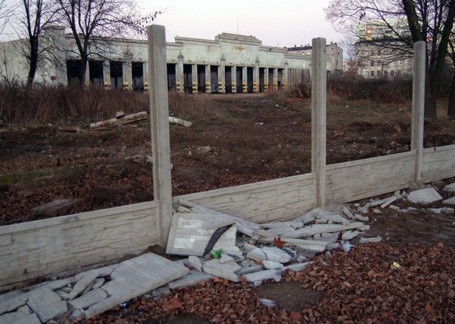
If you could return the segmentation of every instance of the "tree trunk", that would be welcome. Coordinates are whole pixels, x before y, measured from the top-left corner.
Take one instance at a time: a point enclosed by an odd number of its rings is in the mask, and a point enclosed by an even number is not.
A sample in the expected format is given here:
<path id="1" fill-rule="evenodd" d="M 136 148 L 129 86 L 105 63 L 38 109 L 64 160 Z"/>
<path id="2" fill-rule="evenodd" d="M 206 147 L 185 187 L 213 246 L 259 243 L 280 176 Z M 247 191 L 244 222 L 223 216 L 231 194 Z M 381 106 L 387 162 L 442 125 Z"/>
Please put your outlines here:
<path id="1" fill-rule="evenodd" d="M 83 87 L 85 84 L 86 73 L 88 61 L 88 58 L 86 57 L 82 57 L 81 60 L 81 64 L 80 68 L 79 75 L 80 86 Z"/>
<path id="2" fill-rule="evenodd" d="M 30 37 L 29 41 L 30 43 L 29 69 L 27 79 L 27 88 L 31 88 L 33 86 L 34 80 L 35 75 L 37 70 L 38 64 L 39 53 L 38 52 L 38 38 L 36 37 Z"/>
<path id="3" fill-rule="evenodd" d="M 427 74 L 425 82 L 425 105 L 424 112 L 425 118 L 432 119 L 436 119 L 437 102 L 436 101 L 436 94 L 431 91 L 430 77 L 428 75 L 428 71 L 427 69 Z"/>
<path id="4" fill-rule="evenodd" d="M 448 119 L 455 120 L 455 71 L 452 76 L 452 78 L 450 90 L 448 108 Z"/>

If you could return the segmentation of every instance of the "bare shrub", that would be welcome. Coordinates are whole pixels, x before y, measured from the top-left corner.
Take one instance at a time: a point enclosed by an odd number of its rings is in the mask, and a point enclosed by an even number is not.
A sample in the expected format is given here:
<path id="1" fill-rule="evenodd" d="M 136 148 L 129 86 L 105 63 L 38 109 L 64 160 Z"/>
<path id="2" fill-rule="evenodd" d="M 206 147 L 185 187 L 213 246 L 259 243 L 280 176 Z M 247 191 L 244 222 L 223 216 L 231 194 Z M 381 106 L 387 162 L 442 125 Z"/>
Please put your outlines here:
<path id="1" fill-rule="evenodd" d="M 197 94 L 189 94 L 179 93 L 175 91 L 169 91 L 169 108 L 170 114 L 178 116 L 182 118 L 193 119 L 205 119 L 210 117 L 217 113 L 216 109 L 213 106 L 213 99 L 209 95 Z"/>

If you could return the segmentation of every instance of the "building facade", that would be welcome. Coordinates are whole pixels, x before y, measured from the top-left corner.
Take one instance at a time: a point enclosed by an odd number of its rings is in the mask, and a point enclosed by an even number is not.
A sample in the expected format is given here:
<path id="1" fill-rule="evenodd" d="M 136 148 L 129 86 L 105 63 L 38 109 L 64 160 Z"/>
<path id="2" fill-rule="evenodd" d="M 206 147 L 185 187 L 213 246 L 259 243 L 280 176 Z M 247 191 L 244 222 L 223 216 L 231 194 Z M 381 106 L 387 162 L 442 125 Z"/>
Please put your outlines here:
<path id="1" fill-rule="evenodd" d="M 175 42 L 166 45 L 168 80 L 168 88 L 179 92 L 200 93 L 257 93 L 272 89 L 281 89 L 301 82 L 309 72 L 311 57 L 285 48 L 264 45 L 256 37 L 236 34 L 222 33 L 211 40 L 181 37 L 175 37 Z M 111 39 L 97 38 L 91 48 L 84 83 L 107 88 L 140 89 L 148 90 L 148 50 L 147 41 L 115 38 Z M 64 29 L 59 27 L 47 28 L 41 43 L 46 50 L 36 75 L 35 81 L 52 85 L 67 85 L 79 81 L 78 74 L 81 64 L 72 35 L 64 33 Z M 8 42 L 0 43 L 0 56 L 3 54 L 0 64 L 0 77 L 25 83 L 28 70 L 28 64 L 20 48 L 26 44 L 25 40 L 16 40 Z M 328 56 L 327 63 L 327 71 L 333 71 L 339 66 Z"/>

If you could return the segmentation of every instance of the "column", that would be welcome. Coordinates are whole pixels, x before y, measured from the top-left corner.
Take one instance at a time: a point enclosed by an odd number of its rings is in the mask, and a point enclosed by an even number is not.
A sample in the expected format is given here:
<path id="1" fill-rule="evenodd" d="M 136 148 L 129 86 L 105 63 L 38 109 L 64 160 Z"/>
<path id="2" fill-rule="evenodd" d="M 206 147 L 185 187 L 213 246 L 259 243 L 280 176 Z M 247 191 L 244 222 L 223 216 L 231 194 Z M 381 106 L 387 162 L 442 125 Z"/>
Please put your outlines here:
<path id="1" fill-rule="evenodd" d="M 180 53 L 178 57 L 178 62 L 176 66 L 176 91 L 180 93 L 183 93 L 184 91 L 184 63 L 183 65 L 184 58 L 182 54 Z"/>
<path id="2" fill-rule="evenodd" d="M 289 71 L 288 64 L 289 63 L 285 62 L 284 73 L 283 71 L 282 88 L 285 89 L 286 89 L 288 85 L 289 81 Z"/>
<path id="3" fill-rule="evenodd" d="M 149 89 L 149 77 L 148 73 L 149 69 L 149 65 L 148 62 L 144 62 L 143 65 L 143 71 L 144 87 L 144 91 L 148 91 Z"/>
<path id="4" fill-rule="evenodd" d="M 106 89 L 111 89 L 110 74 L 110 62 L 108 61 L 103 61 L 103 88 Z"/>
<path id="5" fill-rule="evenodd" d="M 131 61 L 127 61 L 122 63 L 122 67 L 123 85 L 123 90 L 130 90 L 132 87 L 132 65 Z"/>
<path id="6" fill-rule="evenodd" d="M 266 67 L 265 69 L 264 67 L 264 91 L 265 93 L 268 89 L 269 81 L 269 75 L 268 70 L 270 70 Z"/>
<path id="7" fill-rule="evenodd" d="M 278 88 L 278 70 L 279 69 L 275 68 L 273 70 L 273 90 L 277 90 Z"/>
<path id="8" fill-rule="evenodd" d="M 225 93 L 225 63 L 224 61 L 220 61 L 221 65 L 219 66 L 218 67 L 218 93 Z"/>
<path id="9" fill-rule="evenodd" d="M 153 164 L 153 172 L 154 200 L 158 202 L 158 209 L 160 233 L 160 242 L 162 246 L 166 245 L 171 226 L 172 212 L 172 197 L 171 174 L 170 150 L 168 97 L 167 78 L 166 51 L 165 30 L 164 26 L 154 25 L 148 26 L 148 53 L 150 85 L 151 86 L 150 97 L 150 110 Z"/>
<path id="10" fill-rule="evenodd" d="M 253 92 L 255 93 L 259 93 L 259 67 L 258 62 L 254 68 L 253 75 Z"/>
<path id="11" fill-rule="evenodd" d="M 247 87 L 247 67 L 245 66 L 243 67 L 242 68 L 242 93 L 247 93 L 248 88 Z"/>
<path id="12" fill-rule="evenodd" d="M 232 89 L 232 93 L 237 93 L 237 68 L 236 66 L 232 66 L 231 69 L 231 79 Z"/>
<path id="13" fill-rule="evenodd" d="M 84 82 L 86 87 L 90 86 L 90 69 L 89 67 L 90 65 L 88 60 L 87 62 L 85 75 L 85 79 Z"/>
<path id="14" fill-rule="evenodd" d="M 413 63 L 413 84 L 412 107 L 412 117 L 411 140 L 411 150 L 415 150 L 415 184 L 420 184 L 422 177 L 423 151 L 424 120 L 425 90 L 425 71 L 426 49 L 426 43 L 423 41 L 419 41 L 414 44 Z"/>
<path id="15" fill-rule="evenodd" d="M 197 94 L 198 92 L 198 79 L 197 70 L 197 66 L 198 65 L 194 64 L 192 66 L 192 92 L 193 94 Z"/>
<path id="16" fill-rule="evenodd" d="M 206 93 L 211 93 L 211 70 L 210 65 L 206 65 L 205 68 L 205 79 Z"/>
<path id="17" fill-rule="evenodd" d="M 322 208 L 326 203 L 326 115 L 326 79 L 327 75 L 326 58 L 326 42 L 325 38 L 316 38 L 312 40 L 312 64 L 311 68 L 312 74 L 311 80 L 312 84 L 311 89 L 312 119 L 312 173 L 315 177 L 315 183 L 316 205 Z"/>

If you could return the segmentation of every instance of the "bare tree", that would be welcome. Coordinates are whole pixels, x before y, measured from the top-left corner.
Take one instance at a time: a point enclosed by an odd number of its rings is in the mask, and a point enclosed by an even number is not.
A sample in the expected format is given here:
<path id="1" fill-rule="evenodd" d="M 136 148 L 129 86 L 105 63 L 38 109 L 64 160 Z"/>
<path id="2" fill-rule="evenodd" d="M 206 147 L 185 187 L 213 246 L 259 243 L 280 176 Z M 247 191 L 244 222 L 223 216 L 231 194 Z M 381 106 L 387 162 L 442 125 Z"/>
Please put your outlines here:
<path id="1" fill-rule="evenodd" d="M 7 1 L 8 0 L 0 0 L 0 40 L 3 33 L 5 27 L 8 23 L 9 19 L 8 19 L 12 11 L 12 7 L 11 6 Z"/>
<path id="2" fill-rule="evenodd" d="M 400 1 L 388 0 L 332 0 L 326 11 L 327 18 L 332 22 L 337 29 L 347 34 L 356 35 L 358 42 L 365 42 L 380 47 L 387 48 L 391 54 L 388 60 L 399 60 L 411 55 L 413 43 L 419 40 L 427 41 L 428 52 L 427 65 L 427 75 L 425 115 L 431 118 L 436 118 L 436 91 L 440 83 L 442 68 L 447 50 L 447 31 L 451 31 L 453 24 L 453 12 L 454 0 L 404 0 Z M 359 27 L 367 25 L 375 27 L 381 31 L 376 35 L 372 35 L 364 31 L 359 31 Z"/>
<path id="3" fill-rule="evenodd" d="M 450 46 L 450 50 L 449 55 L 452 61 L 453 65 L 452 78 L 451 82 L 449 98 L 448 107 L 448 118 L 451 119 L 455 119 L 455 34 L 452 34 L 452 39 L 449 43 Z"/>
<path id="4" fill-rule="evenodd" d="M 138 35 L 144 34 L 144 23 L 154 20 L 159 13 L 158 11 L 146 17 L 140 17 L 137 8 L 137 4 L 135 0 L 56 0 L 62 12 L 68 26 L 71 30 L 81 61 L 79 73 L 79 79 L 81 84 L 84 82 L 89 56 L 93 55 L 102 56 L 110 37 L 116 37 Z"/>
<path id="5" fill-rule="evenodd" d="M 53 0 L 21 0 L 21 9 L 20 20 L 26 34 L 27 44 L 22 50 L 29 64 L 29 69 L 27 77 L 27 86 L 32 86 L 38 66 L 40 60 L 43 53 L 47 51 L 47 48 L 40 45 L 41 36 L 46 28 L 57 22 L 59 12 L 59 8 L 55 4 Z"/>

